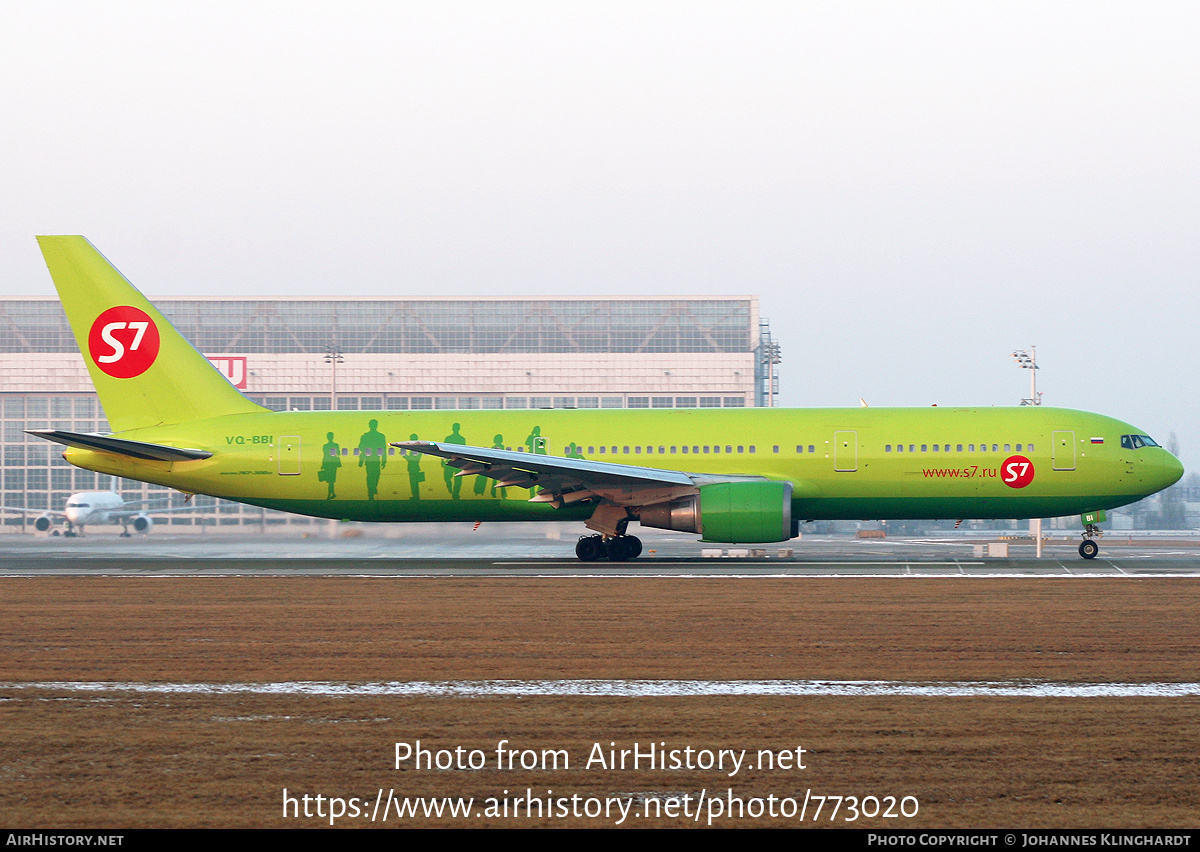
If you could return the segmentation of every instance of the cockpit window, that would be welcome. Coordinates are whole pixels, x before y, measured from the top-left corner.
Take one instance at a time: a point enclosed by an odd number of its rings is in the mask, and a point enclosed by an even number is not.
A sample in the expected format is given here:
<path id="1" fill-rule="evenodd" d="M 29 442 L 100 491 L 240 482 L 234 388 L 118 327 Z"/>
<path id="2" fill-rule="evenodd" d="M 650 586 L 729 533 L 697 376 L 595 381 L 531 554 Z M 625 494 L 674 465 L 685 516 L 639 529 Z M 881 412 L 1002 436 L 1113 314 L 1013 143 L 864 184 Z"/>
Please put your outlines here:
<path id="1" fill-rule="evenodd" d="M 1125 449 L 1136 449 L 1144 447 L 1156 447 L 1160 446 L 1151 438 L 1145 435 L 1123 435 L 1121 438 L 1121 446 Z"/>

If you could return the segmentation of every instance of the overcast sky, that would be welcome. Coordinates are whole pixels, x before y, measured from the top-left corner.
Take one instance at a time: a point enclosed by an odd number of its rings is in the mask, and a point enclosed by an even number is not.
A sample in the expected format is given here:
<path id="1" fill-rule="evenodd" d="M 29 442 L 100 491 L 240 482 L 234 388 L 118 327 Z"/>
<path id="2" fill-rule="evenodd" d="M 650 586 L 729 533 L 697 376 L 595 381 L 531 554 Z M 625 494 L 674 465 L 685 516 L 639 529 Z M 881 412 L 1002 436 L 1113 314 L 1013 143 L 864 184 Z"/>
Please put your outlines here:
<path id="1" fill-rule="evenodd" d="M 5 295 L 54 293 L 33 237 L 40 233 L 83 233 L 149 296 L 757 294 L 783 351 L 781 404 L 794 406 L 1012 404 L 1028 393 L 1028 373 L 1016 367 L 1010 351 L 1037 344 L 1045 403 L 1104 412 L 1136 424 L 1163 442 L 1176 431 L 1188 469 L 1200 467 L 1197 280 L 1200 269 L 1200 6 L 1192 2 L 700 2 L 158 3 L 5 3 L 0 18 L 0 286 Z"/>

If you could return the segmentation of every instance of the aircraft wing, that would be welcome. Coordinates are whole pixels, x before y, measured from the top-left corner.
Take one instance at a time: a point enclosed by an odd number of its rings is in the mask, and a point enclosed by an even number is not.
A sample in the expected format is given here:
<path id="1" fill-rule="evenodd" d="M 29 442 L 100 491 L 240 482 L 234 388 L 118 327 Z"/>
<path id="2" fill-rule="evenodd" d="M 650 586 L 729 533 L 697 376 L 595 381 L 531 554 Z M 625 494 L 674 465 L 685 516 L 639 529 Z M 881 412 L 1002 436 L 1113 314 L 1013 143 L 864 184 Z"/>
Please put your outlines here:
<path id="1" fill-rule="evenodd" d="M 653 484 L 694 485 L 692 477 L 682 472 L 498 449 L 491 449 L 438 442 L 408 441 L 392 443 L 395 447 L 448 459 L 448 464 L 462 469 L 462 475 L 482 475 L 497 479 L 507 479 L 506 486 L 535 487 L 549 487 L 548 481 L 556 477 L 566 479 L 584 478 L 597 483 L 622 486 Z M 505 472 L 514 472 L 516 476 L 505 476 Z"/>
<path id="2" fill-rule="evenodd" d="M 197 507 L 189 505 L 179 506 L 166 506 L 158 508 L 150 507 L 139 507 L 137 503 L 129 502 L 121 509 L 108 511 L 109 518 L 130 520 L 142 514 L 151 516 L 186 511 L 195 511 L 200 512 L 211 511 L 214 507 Z"/>
<path id="3" fill-rule="evenodd" d="M 445 458 L 447 464 L 460 469 L 458 476 L 480 475 L 496 480 L 500 487 L 538 488 L 538 492 L 530 498 L 531 502 L 551 503 L 555 507 L 588 500 L 632 507 L 664 503 L 699 492 L 699 487 L 713 482 L 758 481 L 763 477 L 730 475 L 714 476 L 616 463 L 476 447 L 440 442 L 408 441 L 391 444 L 399 449 Z"/>
<path id="4" fill-rule="evenodd" d="M 7 512 L 23 514 L 49 515 L 56 516 L 65 516 L 65 512 L 60 510 L 39 509 L 12 507 L 0 506 L 0 512 Z"/>

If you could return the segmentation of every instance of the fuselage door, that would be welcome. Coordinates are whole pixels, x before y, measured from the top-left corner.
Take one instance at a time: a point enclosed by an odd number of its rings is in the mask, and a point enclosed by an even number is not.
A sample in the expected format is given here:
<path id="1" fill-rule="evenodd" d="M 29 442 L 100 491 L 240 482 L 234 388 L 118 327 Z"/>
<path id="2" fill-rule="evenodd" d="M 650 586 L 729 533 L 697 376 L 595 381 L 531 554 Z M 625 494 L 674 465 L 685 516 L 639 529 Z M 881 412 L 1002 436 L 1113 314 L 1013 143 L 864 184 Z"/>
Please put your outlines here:
<path id="1" fill-rule="evenodd" d="M 1052 436 L 1052 466 L 1054 470 L 1067 471 L 1076 469 L 1075 433 L 1071 431 L 1053 431 Z"/>
<path id="2" fill-rule="evenodd" d="M 278 474 L 283 475 L 300 475 L 300 460 L 301 440 L 299 436 L 279 436 L 278 441 Z"/>
<path id="3" fill-rule="evenodd" d="M 857 431 L 837 431 L 834 435 L 834 470 L 841 472 L 852 472 L 857 470 Z"/>

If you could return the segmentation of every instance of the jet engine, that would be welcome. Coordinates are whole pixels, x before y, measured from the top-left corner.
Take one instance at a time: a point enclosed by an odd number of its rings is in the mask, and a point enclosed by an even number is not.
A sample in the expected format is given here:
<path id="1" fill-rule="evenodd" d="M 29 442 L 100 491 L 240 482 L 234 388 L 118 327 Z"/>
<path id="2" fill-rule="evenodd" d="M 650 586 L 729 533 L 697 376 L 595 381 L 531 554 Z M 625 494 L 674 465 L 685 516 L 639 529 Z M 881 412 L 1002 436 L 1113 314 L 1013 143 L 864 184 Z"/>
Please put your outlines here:
<path id="1" fill-rule="evenodd" d="M 638 518 L 643 526 L 701 534 L 704 541 L 728 543 L 758 543 L 786 541 L 796 535 L 798 525 L 791 517 L 792 484 L 788 482 L 761 481 L 714 483 L 701 486 L 698 494 L 667 503 L 641 507 Z"/>
<path id="2" fill-rule="evenodd" d="M 132 519 L 132 525 L 135 531 L 139 533 L 147 533 L 153 528 L 153 519 L 145 513 L 140 513 Z"/>
<path id="3" fill-rule="evenodd" d="M 53 524 L 53 518 L 48 514 L 43 514 L 34 521 L 34 528 L 40 532 L 44 532 L 50 529 Z"/>

